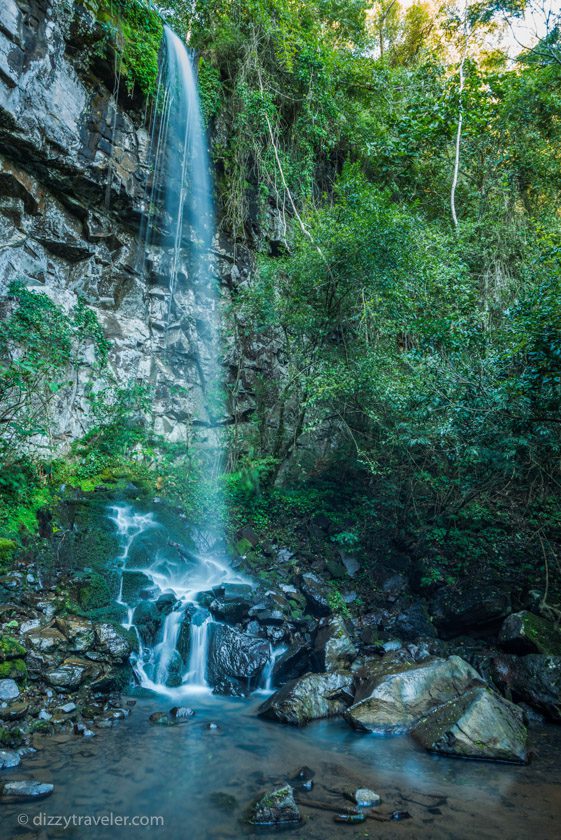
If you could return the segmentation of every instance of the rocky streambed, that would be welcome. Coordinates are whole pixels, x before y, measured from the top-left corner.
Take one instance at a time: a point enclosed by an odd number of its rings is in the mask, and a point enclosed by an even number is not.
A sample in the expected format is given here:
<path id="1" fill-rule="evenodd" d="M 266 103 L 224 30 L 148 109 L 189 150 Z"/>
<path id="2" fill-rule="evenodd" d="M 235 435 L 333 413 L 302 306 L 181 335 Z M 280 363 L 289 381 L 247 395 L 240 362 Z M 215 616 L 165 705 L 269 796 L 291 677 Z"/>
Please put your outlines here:
<path id="1" fill-rule="evenodd" d="M 421 598 L 411 578 L 380 568 L 366 590 L 351 563 L 339 599 L 318 561 L 306 562 L 287 546 L 261 543 L 251 528 L 244 528 L 231 555 L 231 564 L 242 572 L 261 555 L 264 567 L 253 583 L 222 583 L 197 593 L 197 610 L 189 609 L 170 591 L 143 589 L 144 574 L 135 567 L 127 597 L 142 644 L 157 644 L 173 611 L 181 623 L 176 654 L 188 667 L 192 624 L 199 608 L 211 616 L 207 653 L 207 692 L 195 692 L 171 669 L 158 694 L 134 688 L 140 638 L 121 625 L 119 569 L 110 563 L 81 571 L 59 568 L 47 578 L 38 552 L 23 553 L 1 581 L 0 703 L 1 733 L 0 806 L 9 821 L 23 808 L 30 819 L 39 814 L 108 812 L 164 816 L 166 832 L 189 828 L 189 837 L 232 837 L 280 826 L 302 837 L 337 837 L 345 825 L 357 825 L 380 836 L 519 837 L 515 822 L 521 818 L 544 838 L 556 836 L 552 820 L 559 802 L 554 786 L 559 777 L 561 661 L 558 629 L 532 605 L 533 594 L 515 602 L 497 587 L 467 586 L 462 600 L 449 587 Z M 96 544 L 121 556 L 112 542 L 107 500 L 96 506 L 93 520 L 74 518 L 71 530 L 75 555 Z M 189 550 L 185 521 L 158 504 L 150 509 L 166 523 L 164 561 L 182 562 Z M 153 527 L 134 549 L 137 564 L 144 556 L 149 564 L 164 531 Z M 87 610 L 105 584 L 107 605 Z M 371 799 L 375 806 L 358 804 L 356 791 Z M 115 838 L 115 824 L 106 833 Z"/>

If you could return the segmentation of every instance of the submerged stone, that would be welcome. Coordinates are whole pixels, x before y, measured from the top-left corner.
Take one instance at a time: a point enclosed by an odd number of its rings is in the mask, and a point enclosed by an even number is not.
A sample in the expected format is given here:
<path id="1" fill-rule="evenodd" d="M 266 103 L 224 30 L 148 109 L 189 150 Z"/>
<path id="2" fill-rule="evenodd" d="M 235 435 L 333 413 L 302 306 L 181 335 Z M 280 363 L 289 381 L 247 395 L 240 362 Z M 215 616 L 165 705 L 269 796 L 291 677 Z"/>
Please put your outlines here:
<path id="1" fill-rule="evenodd" d="M 42 783 L 30 780 L 31 781 L 13 781 L 5 783 L 2 790 L 2 796 L 24 801 L 27 800 L 33 800 L 47 797 L 54 791 L 54 785 L 49 783 Z"/>
<path id="2" fill-rule="evenodd" d="M 15 767 L 20 764 L 20 755 L 14 751 L 0 750 L 0 769 L 7 769 Z"/>

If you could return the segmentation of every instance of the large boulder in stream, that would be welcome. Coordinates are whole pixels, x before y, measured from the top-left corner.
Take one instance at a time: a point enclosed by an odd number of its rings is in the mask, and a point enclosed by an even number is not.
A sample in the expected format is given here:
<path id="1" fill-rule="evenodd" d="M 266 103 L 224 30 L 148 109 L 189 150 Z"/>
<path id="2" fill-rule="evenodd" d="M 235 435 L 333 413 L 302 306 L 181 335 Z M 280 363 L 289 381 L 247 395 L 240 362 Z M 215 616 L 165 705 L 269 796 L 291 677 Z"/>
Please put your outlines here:
<path id="1" fill-rule="evenodd" d="M 346 713 L 347 720 L 354 728 L 379 734 L 397 734 L 410 731 L 420 720 L 440 706 L 459 697 L 472 688 L 485 685 L 484 681 L 473 667 L 459 657 L 452 656 L 447 659 L 434 658 L 417 663 L 393 661 L 374 661 L 370 669 L 366 668 L 358 686 L 354 703 Z"/>
<path id="2" fill-rule="evenodd" d="M 512 652 L 521 654 L 530 653 L 536 653 L 554 656 L 561 656 L 561 631 L 551 622 L 528 611 L 523 611 L 509 615 L 505 620 L 499 634 L 499 641 L 503 647 Z"/>
<path id="3" fill-rule="evenodd" d="M 218 693 L 224 693 L 223 686 L 232 686 L 232 680 L 236 683 L 245 691 L 249 691 L 254 688 L 263 669 L 270 657 L 270 646 L 267 641 L 239 632 L 228 626 L 215 624 L 212 629 L 208 660 L 208 680 Z"/>
<path id="4" fill-rule="evenodd" d="M 518 707 L 486 688 L 475 688 L 441 706 L 432 714 L 421 721 L 413 730 L 413 737 L 431 752 L 466 758 L 503 761 L 523 764 L 528 762 L 527 733 L 523 718 L 523 713 Z"/>
<path id="5" fill-rule="evenodd" d="M 309 673 L 288 683 L 272 695 L 259 707 L 258 715 L 272 720 L 297 726 L 302 726 L 313 720 L 331 717 L 343 713 L 352 700 L 353 678 L 348 672 L 316 674 Z"/>

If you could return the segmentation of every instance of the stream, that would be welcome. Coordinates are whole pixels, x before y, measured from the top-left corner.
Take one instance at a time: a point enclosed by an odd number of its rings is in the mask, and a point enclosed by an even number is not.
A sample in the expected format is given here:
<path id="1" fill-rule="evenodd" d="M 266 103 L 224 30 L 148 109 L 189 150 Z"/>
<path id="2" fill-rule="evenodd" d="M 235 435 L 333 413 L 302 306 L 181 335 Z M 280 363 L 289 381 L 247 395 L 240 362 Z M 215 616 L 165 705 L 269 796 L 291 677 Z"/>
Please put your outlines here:
<path id="1" fill-rule="evenodd" d="M 531 764 L 525 767 L 449 759 L 428 755 L 406 737 L 382 739 L 353 732 L 343 721 L 320 721 L 300 730 L 256 719 L 258 699 L 242 700 L 196 695 L 191 701 L 196 713 L 187 723 L 166 729 L 149 724 L 150 713 L 169 708 L 169 699 L 138 697 L 128 720 L 119 722 L 113 730 L 101 730 L 92 742 L 66 735 L 36 741 L 40 751 L 26 759 L 16 778 L 37 778 L 55 783 L 55 793 L 44 802 L 4 806 L 3 837 L 96 838 L 111 840 L 152 835 L 197 840 L 224 840 L 262 836 L 243 822 L 244 811 L 257 795 L 290 777 L 304 764 L 315 772 L 313 793 L 298 793 L 304 824 L 285 833 L 295 840 L 334 840 L 349 833 L 362 837 L 391 838 L 501 838 L 505 840 L 527 837 L 551 840 L 558 837 L 561 808 L 561 771 L 557 760 L 561 747 L 561 729 L 551 726 L 531 730 L 531 743 L 536 754 Z M 357 827 L 334 825 L 332 813 L 305 808 L 306 797 L 342 805 L 341 790 L 354 790 L 358 785 L 371 787 L 382 795 L 381 813 L 396 809 L 408 811 L 412 818 L 394 823 L 367 822 Z M 42 836 L 37 827 L 31 835 L 18 827 L 18 814 L 28 818 L 28 828 L 52 815 L 104 816 L 163 817 L 163 826 L 50 826 Z M 207 729 L 211 721 L 220 725 L 218 730 Z"/>

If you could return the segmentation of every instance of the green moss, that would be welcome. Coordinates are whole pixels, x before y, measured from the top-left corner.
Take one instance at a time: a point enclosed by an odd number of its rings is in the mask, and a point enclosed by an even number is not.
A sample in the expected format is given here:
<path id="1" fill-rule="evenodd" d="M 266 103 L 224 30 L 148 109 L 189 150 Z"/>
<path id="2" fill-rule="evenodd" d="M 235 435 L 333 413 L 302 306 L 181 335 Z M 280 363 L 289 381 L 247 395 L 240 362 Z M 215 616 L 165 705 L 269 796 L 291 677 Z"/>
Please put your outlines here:
<path id="1" fill-rule="evenodd" d="M 533 644 L 538 652 L 547 655 L 561 655 L 561 632 L 555 628 L 553 624 L 543 618 L 526 611 L 523 615 L 522 633 Z"/>
<path id="2" fill-rule="evenodd" d="M 23 741 L 23 733 L 19 728 L 11 729 L 4 727 L 0 727 L 0 746 L 5 747 L 16 748 L 22 745 Z"/>
<path id="3" fill-rule="evenodd" d="M 6 561 L 11 559 L 14 552 L 17 546 L 14 540 L 9 539 L 0 537 L 0 562 Z"/>
<path id="4" fill-rule="evenodd" d="M 78 601 L 81 608 L 87 611 L 98 610 L 109 606 L 111 601 L 111 591 L 104 577 L 94 572 L 85 583 L 81 584 L 78 591 Z"/>
<path id="5" fill-rule="evenodd" d="M 0 662 L 4 662 L 7 660 L 19 658 L 27 654 L 26 648 L 17 641 L 17 640 L 10 636 L 0 636 Z"/>
<path id="6" fill-rule="evenodd" d="M 158 59 L 163 32 L 163 23 L 157 12 L 142 0 L 86 0 L 86 5 L 103 26 L 107 40 L 116 50 L 120 58 L 120 69 L 125 79 L 127 88 L 130 94 L 137 88 L 146 96 L 155 93 L 159 68 Z"/>
<path id="7" fill-rule="evenodd" d="M 12 679 L 19 683 L 24 683 L 27 679 L 27 667 L 23 659 L 12 659 L 7 661 L 0 663 L 0 679 Z"/>

